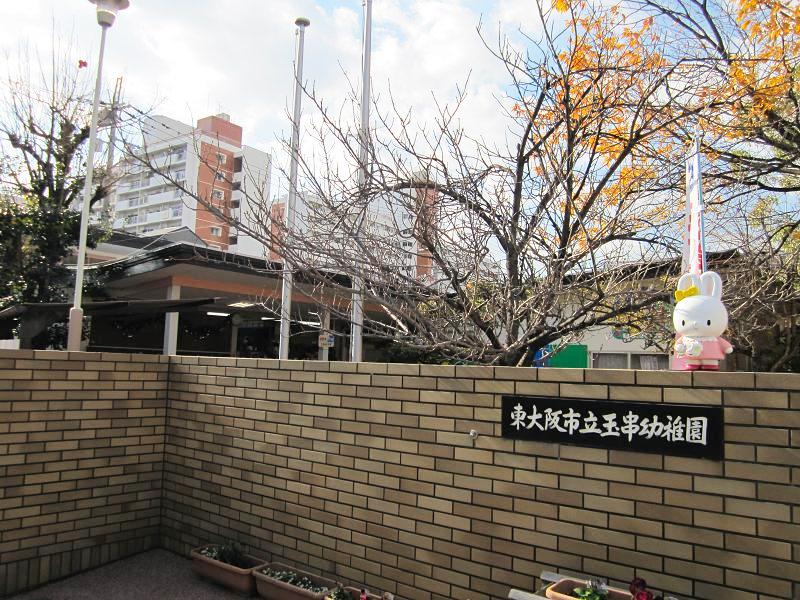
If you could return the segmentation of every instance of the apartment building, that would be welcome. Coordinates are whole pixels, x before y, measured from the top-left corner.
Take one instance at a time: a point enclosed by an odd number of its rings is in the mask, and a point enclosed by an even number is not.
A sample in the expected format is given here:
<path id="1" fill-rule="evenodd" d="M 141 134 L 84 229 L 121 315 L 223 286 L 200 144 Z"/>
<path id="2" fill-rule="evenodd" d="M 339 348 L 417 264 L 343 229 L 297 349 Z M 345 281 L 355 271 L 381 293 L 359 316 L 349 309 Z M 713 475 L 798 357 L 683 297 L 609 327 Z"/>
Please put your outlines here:
<path id="1" fill-rule="evenodd" d="M 248 256 L 265 257 L 265 247 L 242 228 L 229 225 L 230 217 L 258 230 L 261 199 L 269 198 L 272 155 L 242 144 L 242 127 L 232 122 L 226 113 L 201 118 L 195 127 L 161 115 L 148 118 L 143 128 L 142 145 L 136 157 L 126 160 L 122 166 L 123 175 L 113 193 L 114 229 L 141 235 L 158 235 L 185 226 L 212 248 Z M 204 200 L 200 203 L 192 194 Z"/>
<path id="2" fill-rule="evenodd" d="M 413 192 L 416 210 L 412 211 L 408 199 L 400 200 L 400 196 L 389 198 L 376 198 L 364 215 L 359 236 L 363 244 L 369 247 L 377 263 L 384 267 L 391 267 L 406 277 L 425 282 L 432 281 L 433 263 L 430 253 L 420 242 L 423 236 L 432 235 L 430 229 L 433 222 L 437 195 L 432 189 L 420 189 Z M 331 262 L 332 257 L 343 259 L 354 251 L 353 231 L 354 225 L 348 222 L 347 209 L 338 211 L 311 194 L 298 193 L 295 211 L 295 229 L 310 249 L 307 259 L 321 266 L 336 270 L 335 261 Z M 287 200 L 285 196 L 278 199 L 271 205 L 270 212 L 271 233 L 274 239 L 282 239 Z M 269 260 L 282 263 L 282 257 L 276 247 L 269 250 Z M 314 256 L 314 247 L 324 248 L 326 256 Z"/>

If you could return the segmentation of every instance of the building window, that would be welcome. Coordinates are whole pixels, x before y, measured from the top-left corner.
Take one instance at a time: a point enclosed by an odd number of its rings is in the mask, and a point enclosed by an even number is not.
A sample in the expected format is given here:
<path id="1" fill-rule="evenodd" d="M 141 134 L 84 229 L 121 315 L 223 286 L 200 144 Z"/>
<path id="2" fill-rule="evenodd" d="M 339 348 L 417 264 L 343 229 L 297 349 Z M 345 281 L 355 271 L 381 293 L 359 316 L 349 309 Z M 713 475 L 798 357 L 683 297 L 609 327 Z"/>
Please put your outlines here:
<path id="1" fill-rule="evenodd" d="M 631 354 L 631 369 L 652 370 L 667 370 L 669 367 L 669 356 L 662 354 Z"/>
<path id="2" fill-rule="evenodd" d="M 176 180 L 181 180 L 185 179 L 185 170 L 181 169 L 183 170 L 178 170 L 174 172 L 173 177 Z"/>
<path id="3" fill-rule="evenodd" d="M 217 200 L 223 200 L 224 198 L 224 193 L 223 191 L 218 189 L 214 189 L 212 192 L 212 199 Z"/>
<path id="4" fill-rule="evenodd" d="M 212 226 L 210 230 L 211 235 L 215 237 L 220 237 L 222 234 L 221 228 Z"/>
<path id="5" fill-rule="evenodd" d="M 595 353 L 592 358 L 592 368 L 613 369 L 628 369 L 628 357 L 627 353 Z"/>
<path id="6" fill-rule="evenodd" d="M 220 164 L 225 164 L 227 158 L 225 154 L 218 152 L 216 154 L 216 159 L 219 165 Z"/>
<path id="7" fill-rule="evenodd" d="M 219 181 L 225 181 L 225 174 L 221 172 L 217 171 L 215 174 L 215 179 Z"/>

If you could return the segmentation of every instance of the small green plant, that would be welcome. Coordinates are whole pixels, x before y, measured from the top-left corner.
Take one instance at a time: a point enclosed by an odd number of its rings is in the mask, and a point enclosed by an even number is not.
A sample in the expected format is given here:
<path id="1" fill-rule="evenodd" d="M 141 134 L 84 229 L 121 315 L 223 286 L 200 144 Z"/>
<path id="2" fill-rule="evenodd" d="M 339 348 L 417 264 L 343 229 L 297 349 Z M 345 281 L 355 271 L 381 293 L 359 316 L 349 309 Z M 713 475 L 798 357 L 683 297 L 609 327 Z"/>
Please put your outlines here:
<path id="1" fill-rule="evenodd" d="M 306 576 L 297 573 L 291 570 L 281 570 L 268 568 L 261 569 L 261 573 L 267 576 L 290 585 L 316 593 L 326 592 L 328 588 L 323 586 L 318 586 Z"/>
<path id="2" fill-rule="evenodd" d="M 587 582 L 586 586 L 582 587 L 574 588 L 573 592 L 576 598 L 583 600 L 606 600 L 608 596 L 608 591 L 606 585 L 602 582 L 598 580 L 592 580 Z"/>
<path id="3" fill-rule="evenodd" d="M 352 598 L 348 592 L 339 584 L 329 595 L 331 600 L 352 600 Z"/>
<path id="4" fill-rule="evenodd" d="M 227 564 L 240 568 L 247 568 L 251 566 L 248 561 L 240 545 L 234 541 L 230 541 L 224 544 L 208 546 L 200 550 L 200 554 Z"/>

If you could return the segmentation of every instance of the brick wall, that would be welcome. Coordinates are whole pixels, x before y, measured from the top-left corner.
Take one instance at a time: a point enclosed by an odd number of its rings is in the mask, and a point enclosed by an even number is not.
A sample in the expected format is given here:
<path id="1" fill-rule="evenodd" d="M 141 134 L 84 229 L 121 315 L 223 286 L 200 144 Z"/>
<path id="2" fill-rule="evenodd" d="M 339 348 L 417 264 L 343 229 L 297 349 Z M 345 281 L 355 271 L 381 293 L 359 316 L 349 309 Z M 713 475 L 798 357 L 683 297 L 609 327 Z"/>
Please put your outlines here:
<path id="1" fill-rule="evenodd" d="M 164 358 L 156 356 L 34 351 L 0 351 L 0 596 L 50 581 L 158 545 L 168 364 Z"/>
<path id="2" fill-rule="evenodd" d="M 691 373 L 362 364 L 173 357 L 167 426 L 162 544 L 181 553 L 203 542 L 236 537 L 267 558 L 273 556 L 409 599 L 484 599 L 505 597 L 510 587 L 532 589 L 542 569 L 601 576 L 625 582 L 635 575 L 682 598 L 737 599 L 800 598 L 800 375 L 733 373 Z M 721 404 L 725 407 L 726 460 L 722 462 L 501 439 L 499 402 L 503 393 L 558 395 L 575 398 Z M 474 444 L 467 433 L 472 428 L 480 433 Z"/>
<path id="3" fill-rule="evenodd" d="M 1 351 L 0 356 L 0 594 L 26 588 L 157 545 L 182 553 L 203 542 L 235 537 L 266 558 L 277 557 L 408 599 L 484 599 L 505 597 L 510 586 L 531 590 L 541 569 L 588 574 L 626 581 L 635 574 L 682 598 L 739 599 L 800 598 L 800 375 L 688 373 L 333 363 L 53 352 Z M 501 439 L 499 400 L 503 393 L 558 395 L 575 398 L 723 404 L 726 418 L 726 461 L 720 462 Z M 472 428 L 481 434 L 473 443 L 468 434 Z"/>

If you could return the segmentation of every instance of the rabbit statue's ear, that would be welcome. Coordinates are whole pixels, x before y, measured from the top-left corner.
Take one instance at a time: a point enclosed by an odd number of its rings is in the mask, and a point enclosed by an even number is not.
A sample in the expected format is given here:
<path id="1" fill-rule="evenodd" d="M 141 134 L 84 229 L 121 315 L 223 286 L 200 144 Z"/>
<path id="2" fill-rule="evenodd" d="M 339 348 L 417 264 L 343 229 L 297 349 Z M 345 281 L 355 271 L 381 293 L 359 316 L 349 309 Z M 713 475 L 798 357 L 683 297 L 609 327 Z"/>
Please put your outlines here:
<path id="1" fill-rule="evenodd" d="M 693 286 L 700 290 L 700 278 L 696 274 L 690 273 L 686 273 L 680 277 L 677 287 L 678 290 L 684 290 L 688 289 Z"/>
<path id="2" fill-rule="evenodd" d="M 701 275 L 700 279 L 701 285 L 700 287 L 702 295 L 711 296 L 717 299 L 721 299 L 722 291 L 722 281 L 720 276 L 716 272 L 710 271 L 706 271 Z"/>

